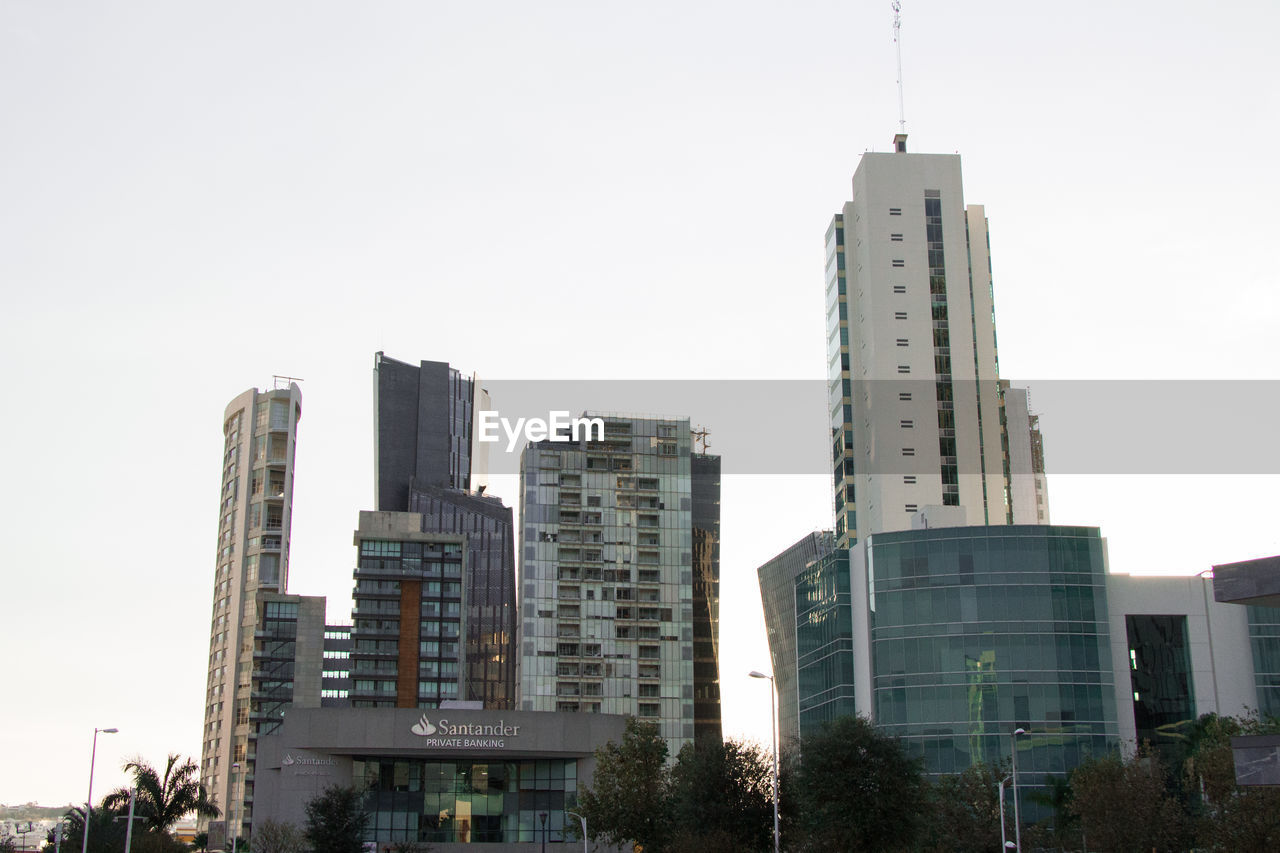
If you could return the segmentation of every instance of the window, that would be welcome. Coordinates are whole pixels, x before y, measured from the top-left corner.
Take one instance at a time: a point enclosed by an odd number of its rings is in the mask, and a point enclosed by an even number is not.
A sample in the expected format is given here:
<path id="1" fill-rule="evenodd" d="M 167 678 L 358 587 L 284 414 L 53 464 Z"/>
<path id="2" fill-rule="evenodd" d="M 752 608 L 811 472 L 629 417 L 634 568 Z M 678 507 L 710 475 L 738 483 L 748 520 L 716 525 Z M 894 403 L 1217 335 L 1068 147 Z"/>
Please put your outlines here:
<path id="1" fill-rule="evenodd" d="M 912 392 L 899 392 L 899 401 L 912 401 Z"/>
<path id="2" fill-rule="evenodd" d="M 917 475 L 904 475 L 903 480 L 904 484 L 908 484 L 908 485 L 917 483 Z"/>
<path id="3" fill-rule="evenodd" d="M 913 420 L 908 419 L 900 420 L 900 428 L 913 428 L 914 424 Z"/>
<path id="4" fill-rule="evenodd" d="M 900 374 L 910 374 L 910 365 L 897 365 L 897 372 Z"/>
<path id="5" fill-rule="evenodd" d="M 643 717 L 658 717 L 660 714 L 660 705 L 657 703 L 638 703 L 638 716 Z"/>
<path id="6" fill-rule="evenodd" d="M 896 242 L 903 242 L 903 234 L 899 233 L 892 233 L 890 236 L 891 241 Z"/>
<path id="7" fill-rule="evenodd" d="M 900 320 L 905 320 L 909 318 L 907 312 L 895 312 L 895 319 Z"/>
<path id="8" fill-rule="evenodd" d="M 904 338 L 897 338 L 896 341 L 896 345 L 900 347 L 905 347 L 909 345 L 909 340 Z"/>
<path id="9" fill-rule="evenodd" d="M 896 216 L 901 216 L 901 208 L 891 207 L 889 210 L 889 215 Z"/>
<path id="10" fill-rule="evenodd" d="M 915 449 L 912 447 L 903 447 L 902 450 L 902 455 L 905 457 L 911 457 L 915 455 Z"/>
<path id="11" fill-rule="evenodd" d="M 905 260 L 901 259 L 892 259 L 892 267 L 897 268 L 905 268 Z"/>
<path id="12" fill-rule="evenodd" d="M 893 292 L 899 294 L 906 294 L 906 285 L 893 285 Z"/>
<path id="13" fill-rule="evenodd" d="M 905 511 L 909 513 L 913 513 L 917 512 L 917 504 L 905 504 Z"/>

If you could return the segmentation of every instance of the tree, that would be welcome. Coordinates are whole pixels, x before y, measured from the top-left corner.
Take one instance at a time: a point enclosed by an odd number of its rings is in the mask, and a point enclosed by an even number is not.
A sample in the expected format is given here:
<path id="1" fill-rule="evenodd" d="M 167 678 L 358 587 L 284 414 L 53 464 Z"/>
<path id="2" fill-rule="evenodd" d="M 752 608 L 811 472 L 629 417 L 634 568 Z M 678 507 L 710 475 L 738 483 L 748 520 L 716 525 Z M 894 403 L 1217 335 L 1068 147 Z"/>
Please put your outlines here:
<path id="1" fill-rule="evenodd" d="M 135 814 L 146 818 L 145 827 L 149 831 L 167 835 L 174 824 L 187 815 L 193 812 L 205 817 L 218 817 L 221 811 L 209 800 L 206 790 L 197 780 L 198 767 L 193 759 L 183 760 L 178 754 L 170 754 L 162 776 L 140 756 L 125 764 L 123 770 L 132 774 L 136 791 Z M 130 788 L 120 788 L 104 797 L 104 806 L 115 809 L 127 809 L 130 797 Z"/>
<path id="2" fill-rule="evenodd" d="M 1073 845 L 1075 840 L 1080 837 L 1079 821 L 1071 808 L 1072 790 L 1069 778 L 1050 774 L 1046 778 L 1044 787 L 1030 789 L 1026 794 L 1026 798 L 1032 802 L 1051 809 L 1053 813 L 1052 821 L 1042 821 L 1036 825 L 1051 845 L 1063 851 Z"/>
<path id="3" fill-rule="evenodd" d="M 594 840 L 602 839 L 615 847 L 639 843 L 647 853 L 660 853 L 664 848 L 668 833 L 669 778 L 665 764 L 668 752 L 666 743 L 655 724 L 641 722 L 629 717 L 621 744 L 611 741 L 595 751 L 595 771 L 590 785 L 579 792 L 577 811 L 587 818 L 589 836 Z"/>
<path id="4" fill-rule="evenodd" d="M 1132 759 L 1124 760 L 1117 754 L 1089 759 L 1074 770 L 1070 777 L 1072 811 L 1080 817 L 1090 848 L 1099 851 L 1114 851 L 1182 849 L 1186 847 L 1187 823 L 1182 804 L 1169 790 L 1166 769 L 1155 752 L 1144 746 Z"/>
<path id="5" fill-rule="evenodd" d="M 1183 767 L 1188 789 L 1202 793 L 1197 831 L 1201 845 L 1214 848 L 1248 852 L 1280 849 L 1280 788 L 1236 786 L 1234 760 L 1230 740 L 1232 736 L 1278 733 L 1280 727 L 1275 720 L 1259 720 L 1256 715 L 1237 718 L 1206 714 L 1199 719 L 1189 739 L 1192 747 Z"/>
<path id="6" fill-rule="evenodd" d="M 301 853 L 305 848 L 306 839 L 302 831 L 293 824 L 266 819 L 260 822 L 254 822 L 251 846 L 252 853 Z"/>
<path id="7" fill-rule="evenodd" d="M 17 849 L 17 839 L 12 835 L 0 836 L 0 853 L 16 853 Z"/>
<path id="8" fill-rule="evenodd" d="M 197 851 L 202 851 L 206 850 L 208 841 L 208 833 L 205 831 L 201 831 L 196 833 L 193 839 L 193 848 Z"/>
<path id="9" fill-rule="evenodd" d="M 330 786 L 321 794 L 309 801 L 306 806 L 307 820 L 305 835 L 313 853 L 361 853 L 363 838 L 370 817 L 363 807 L 363 794 L 353 787 Z"/>
<path id="10" fill-rule="evenodd" d="M 772 760 L 759 747 L 735 741 L 709 740 L 683 746 L 670 773 L 670 814 L 672 822 L 672 847 L 679 850 L 697 850 L 703 853 L 735 853 L 770 850 L 772 845 Z"/>
<path id="11" fill-rule="evenodd" d="M 999 850 L 1001 841 L 999 784 L 1008 774 L 1007 764 L 989 765 L 980 763 L 971 766 L 961 773 L 942 777 L 932 788 L 930 816 L 932 820 L 926 849 L 959 853 L 986 853 L 991 850 Z"/>
<path id="12" fill-rule="evenodd" d="M 878 733 L 869 721 L 860 717 L 843 717 L 826 723 L 819 733 L 807 736 L 801 743 L 801 755 L 793 786 L 798 807 L 793 833 L 800 849 L 828 851 L 889 851 L 911 849 L 922 828 L 922 807 L 926 799 L 926 789 L 918 762 L 909 758 L 898 740 Z"/>
<path id="13" fill-rule="evenodd" d="M 90 820 L 88 853 L 118 853 L 123 849 L 126 829 L 124 820 L 116 820 L 120 815 L 118 811 L 108 808 L 105 800 L 92 810 Z M 61 845 L 62 851 L 80 851 L 83 843 L 85 818 L 84 809 L 76 807 L 66 812 L 63 818 L 63 831 Z M 46 848 L 51 852 L 56 846 L 55 829 L 49 829 L 46 840 Z"/>

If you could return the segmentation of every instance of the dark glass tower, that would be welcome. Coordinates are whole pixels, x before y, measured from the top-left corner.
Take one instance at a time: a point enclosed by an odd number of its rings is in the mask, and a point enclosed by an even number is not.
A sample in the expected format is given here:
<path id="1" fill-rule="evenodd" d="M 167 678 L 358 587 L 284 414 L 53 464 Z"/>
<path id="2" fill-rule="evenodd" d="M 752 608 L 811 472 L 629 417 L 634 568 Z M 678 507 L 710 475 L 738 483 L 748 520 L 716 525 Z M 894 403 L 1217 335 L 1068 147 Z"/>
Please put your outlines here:
<path id="1" fill-rule="evenodd" d="M 719 456 L 692 453 L 691 458 L 691 520 L 692 534 L 694 670 L 694 738 L 699 741 L 708 738 L 717 742 L 722 739 L 722 723 L 718 658 L 720 487 L 721 460 Z"/>
<path id="2" fill-rule="evenodd" d="M 472 426 L 478 392 L 474 378 L 467 378 L 444 362 L 423 361 L 417 366 L 397 361 L 377 352 L 374 367 L 375 497 L 379 511 L 401 512 L 408 510 L 410 489 L 414 487 L 435 487 L 468 490 L 473 488 Z"/>
<path id="3" fill-rule="evenodd" d="M 466 543 L 462 575 L 462 604 L 463 614 L 460 681 L 458 699 L 482 702 L 485 708 L 502 709 L 514 708 L 516 679 L 514 537 L 512 510 L 498 499 L 436 488 L 414 489 L 410 495 L 410 512 L 421 515 L 423 532 L 462 534 Z"/>

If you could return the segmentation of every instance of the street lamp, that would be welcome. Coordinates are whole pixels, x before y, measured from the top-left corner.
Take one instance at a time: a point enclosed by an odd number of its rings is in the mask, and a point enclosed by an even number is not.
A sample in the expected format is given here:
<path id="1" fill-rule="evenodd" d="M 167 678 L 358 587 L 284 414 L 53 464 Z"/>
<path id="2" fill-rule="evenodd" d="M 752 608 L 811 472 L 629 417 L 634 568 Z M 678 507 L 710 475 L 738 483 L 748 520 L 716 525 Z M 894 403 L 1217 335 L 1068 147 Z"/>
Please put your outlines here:
<path id="1" fill-rule="evenodd" d="M 99 733 L 113 734 L 118 732 L 117 728 L 94 728 L 93 746 L 91 753 L 91 763 L 88 792 L 85 815 L 85 821 L 82 836 L 82 853 L 87 853 L 89 831 L 92 806 L 92 789 L 94 770 L 96 759 L 96 740 Z"/>
<path id="2" fill-rule="evenodd" d="M 547 829 L 546 829 L 548 813 L 546 812 L 540 812 L 539 815 L 541 821 L 542 831 L 542 840 L 541 847 L 542 853 L 545 853 L 546 849 L 546 841 Z"/>
<path id="3" fill-rule="evenodd" d="M 1005 798 L 1004 794 L 1005 786 L 1013 778 L 1010 776 L 1005 776 L 999 783 L 998 789 L 999 797 L 999 813 L 1001 836 L 1001 850 L 1004 851 L 1015 847 L 1015 843 L 1006 840 L 1005 814 Z"/>
<path id="4" fill-rule="evenodd" d="M 577 818 L 581 821 L 584 847 L 583 848 L 584 853 L 588 853 L 587 822 L 585 817 L 577 813 L 566 810 L 564 814 Z"/>
<path id="5" fill-rule="evenodd" d="M 237 847 L 239 823 L 236 819 L 236 815 L 238 802 L 235 795 L 235 790 L 236 772 L 241 766 L 238 762 L 234 762 L 231 766 L 232 773 L 231 800 L 232 835 L 231 848 L 231 853 L 236 853 Z"/>
<path id="6" fill-rule="evenodd" d="M 759 671 L 750 671 L 749 677 L 769 680 L 771 684 L 771 730 L 773 749 L 773 774 L 772 778 L 774 825 L 773 833 L 774 843 L 774 853 L 780 853 L 779 800 L 778 790 L 779 782 L 778 748 L 776 722 L 776 683 L 773 676 L 767 675 Z"/>
<path id="7" fill-rule="evenodd" d="M 1018 788 L 1017 749 L 1017 736 L 1028 734 L 1026 730 L 1020 727 L 1011 732 L 1012 771 L 1011 775 L 1015 818 L 1015 849 L 1017 853 L 1021 853 L 1020 830 L 1020 818 Z"/>

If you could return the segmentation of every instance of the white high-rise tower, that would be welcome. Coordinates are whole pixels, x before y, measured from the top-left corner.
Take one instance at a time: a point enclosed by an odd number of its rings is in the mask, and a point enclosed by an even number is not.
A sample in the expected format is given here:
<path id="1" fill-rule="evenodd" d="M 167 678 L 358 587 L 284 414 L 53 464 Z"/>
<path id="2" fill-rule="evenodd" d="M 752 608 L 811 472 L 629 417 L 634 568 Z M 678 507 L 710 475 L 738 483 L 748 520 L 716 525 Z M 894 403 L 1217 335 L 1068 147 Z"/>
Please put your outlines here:
<path id="1" fill-rule="evenodd" d="M 250 718 L 256 630 L 260 620 L 258 593 L 285 593 L 287 582 L 296 431 L 301 412 L 301 391 L 296 383 L 278 379 L 275 391 L 248 390 L 229 402 L 223 416 L 224 448 L 213 608 L 211 623 L 200 778 L 212 801 L 223 811 L 223 821 L 247 822 L 250 818 L 243 804 L 252 788 L 255 721 Z"/>
<path id="2" fill-rule="evenodd" d="M 864 153 L 853 179 L 853 197 L 835 217 L 827 233 L 826 292 L 830 398 L 838 544 L 845 548 L 870 533 L 911 529 L 923 512 L 934 526 L 1047 522 L 1047 511 L 1037 518 L 1034 502 L 1014 501 L 1010 484 L 1025 472 L 1023 457 L 1009 458 L 1009 429 L 1019 448 L 1028 441 L 1028 414 L 1007 421 L 998 368 L 987 222 L 982 206 L 964 204 L 959 155 L 907 154 L 905 134 L 897 135 L 893 153 Z"/>

